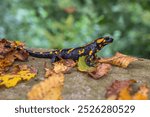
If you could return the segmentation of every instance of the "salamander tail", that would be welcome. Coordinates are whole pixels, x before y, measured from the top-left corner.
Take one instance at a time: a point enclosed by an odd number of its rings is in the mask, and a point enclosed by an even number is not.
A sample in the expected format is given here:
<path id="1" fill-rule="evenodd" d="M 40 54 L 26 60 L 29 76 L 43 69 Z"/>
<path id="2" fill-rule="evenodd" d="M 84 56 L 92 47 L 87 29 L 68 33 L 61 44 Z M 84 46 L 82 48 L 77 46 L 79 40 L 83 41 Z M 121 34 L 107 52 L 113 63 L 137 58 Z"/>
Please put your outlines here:
<path id="1" fill-rule="evenodd" d="M 41 58 L 52 58 L 52 54 L 49 52 L 35 52 L 31 50 L 26 49 L 26 50 L 29 54 L 31 56 Z"/>

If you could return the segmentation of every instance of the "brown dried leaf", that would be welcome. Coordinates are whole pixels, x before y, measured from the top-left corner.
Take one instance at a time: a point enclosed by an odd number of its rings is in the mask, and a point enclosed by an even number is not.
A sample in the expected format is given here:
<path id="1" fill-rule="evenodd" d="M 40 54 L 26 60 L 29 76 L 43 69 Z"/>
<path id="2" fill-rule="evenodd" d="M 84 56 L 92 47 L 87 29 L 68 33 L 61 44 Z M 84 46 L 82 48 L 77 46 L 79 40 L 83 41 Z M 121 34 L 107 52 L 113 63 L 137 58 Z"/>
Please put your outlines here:
<path id="1" fill-rule="evenodd" d="M 7 39 L 1 39 L 0 42 L 0 55 L 3 56 L 9 52 L 12 51 L 12 48 L 7 48 L 4 46 L 10 46 L 11 44 L 11 42 L 6 40 Z"/>
<path id="2" fill-rule="evenodd" d="M 46 78 L 50 76 L 54 73 L 68 73 L 71 69 L 72 68 L 77 64 L 72 60 L 70 59 L 66 60 L 64 60 L 53 63 L 53 68 L 51 69 L 45 68 L 46 71 L 45 76 Z"/>
<path id="3" fill-rule="evenodd" d="M 57 100 L 62 99 L 61 94 L 64 82 L 64 75 L 61 73 L 55 74 L 57 73 L 53 73 L 52 75 L 47 78 L 47 79 L 43 81 L 38 84 L 34 85 L 30 91 L 29 91 L 27 96 L 29 100 Z"/>
<path id="4" fill-rule="evenodd" d="M 45 68 L 46 73 L 45 74 L 45 78 L 47 78 L 53 74 L 54 73 L 55 73 L 53 69 L 51 69 Z"/>
<path id="5" fill-rule="evenodd" d="M 146 85 L 141 85 L 139 86 L 136 84 L 134 80 L 130 80 L 118 81 L 116 80 L 107 90 L 106 97 L 107 99 L 116 100 L 116 99 L 119 100 L 144 100 L 148 99 L 148 94 L 149 90 Z M 138 86 L 138 87 L 139 88 L 135 90 L 133 87 L 133 84 Z"/>
<path id="6" fill-rule="evenodd" d="M 67 59 L 63 61 L 63 64 L 68 67 L 72 67 L 71 68 L 75 66 L 76 66 L 76 62 L 71 59 Z"/>
<path id="7" fill-rule="evenodd" d="M 76 63 L 72 60 L 67 59 L 69 60 L 64 60 L 53 63 L 53 71 L 56 73 L 67 73 L 70 69 L 76 65 Z"/>
<path id="8" fill-rule="evenodd" d="M 17 58 L 17 60 L 19 60 L 23 61 L 27 59 L 28 57 L 28 52 L 27 54 L 26 50 L 23 49 L 23 46 L 24 44 L 20 42 L 16 41 L 14 41 L 14 42 L 3 39 L 0 41 L 0 57 L 1 55 L 0 60 L 0 74 L 8 70 L 9 66 L 11 66 Z M 17 50 L 16 47 L 19 47 L 20 49 L 21 50 Z"/>
<path id="9" fill-rule="evenodd" d="M 104 76 L 105 75 L 107 75 L 111 68 L 111 65 L 109 64 L 102 63 L 104 64 L 98 64 L 98 65 L 94 71 L 90 72 L 89 71 L 89 75 L 91 75 L 94 79 L 98 79 Z"/>
<path id="10" fill-rule="evenodd" d="M 0 59 L 0 74 L 2 74 L 2 73 L 7 71 L 9 66 L 11 66 L 13 63 L 15 59 L 16 58 L 12 55 L 14 54 L 10 54 L 6 55 L 6 57 L 2 59 Z"/>
<path id="11" fill-rule="evenodd" d="M 54 68 L 53 69 L 55 73 L 61 73 L 62 72 L 63 73 L 67 71 L 68 67 L 64 65 L 60 60 L 59 62 L 57 62 L 53 63 L 54 67 L 53 65 Z"/>
<path id="12" fill-rule="evenodd" d="M 108 87 L 106 93 L 105 97 L 108 99 L 117 99 L 119 92 L 123 89 L 127 87 L 133 83 L 137 81 L 133 80 L 122 80 L 124 81 L 115 80 L 112 84 L 112 85 Z"/>
<path id="13" fill-rule="evenodd" d="M 29 55 L 25 50 L 21 50 L 19 51 L 15 51 L 13 55 L 15 58 L 16 59 L 22 61 L 28 60 L 27 59 Z"/>
<path id="14" fill-rule="evenodd" d="M 107 58 L 98 60 L 98 62 L 103 63 L 107 63 L 121 67 L 126 68 L 127 68 L 130 63 L 134 61 L 139 60 L 137 58 L 125 55 L 118 52 L 117 51 L 116 55 L 110 58 Z"/>
<path id="15" fill-rule="evenodd" d="M 10 54 L 5 55 L 5 58 L 1 59 L 0 60 L 0 74 L 7 71 L 9 67 L 13 64 L 16 59 L 21 60 L 23 61 L 27 59 L 28 55 L 26 52 L 24 54 L 22 50 L 22 52 L 13 51 L 13 52 L 8 53 Z"/>

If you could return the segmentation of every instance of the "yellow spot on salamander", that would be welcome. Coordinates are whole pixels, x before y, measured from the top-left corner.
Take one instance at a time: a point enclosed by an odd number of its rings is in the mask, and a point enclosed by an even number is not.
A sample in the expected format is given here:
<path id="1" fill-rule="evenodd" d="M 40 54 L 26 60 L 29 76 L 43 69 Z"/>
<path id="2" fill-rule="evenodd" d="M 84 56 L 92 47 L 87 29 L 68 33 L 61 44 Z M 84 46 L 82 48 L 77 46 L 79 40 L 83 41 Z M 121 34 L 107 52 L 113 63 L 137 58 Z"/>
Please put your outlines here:
<path id="1" fill-rule="evenodd" d="M 40 52 L 40 54 L 43 54 L 43 52 Z"/>
<path id="2" fill-rule="evenodd" d="M 78 53 L 79 55 L 83 54 L 85 50 L 83 49 L 81 50 L 79 50 Z"/>
<path id="3" fill-rule="evenodd" d="M 55 54 L 58 54 L 58 51 L 55 51 Z"/>
<path id="4" fill-rule="evenodd" d="M 102 38 L 101 38 L 97 40 L 96 43 L 101 43 L 106 41 Z"/>
<path id="5" fill-rule="evenodd" d="M 96 53 L 97 52 L 100 50 L 96 49 Z"/>
<path id="6" fill-rule="evenodd" d="M 92 55 L 93 51 L 91 50 L 90 49 L 89 55 Z"/>
<path id="7" fill-rule="evenodd" d="M 99 44 L 99 47 L 102 48 L 104 46 L 101 44 Z"/>
<path id="8" fill-rule="evenodd" d="M 69 52 L 66 52 L 69 54 L 72 50 L 73 52 L 74 48 L 71 49 L 67 51 Z"/>
<path id="9" fill-rule="evenodd" d="M 52 54 L 54 52 L 51 51 L 48 53 Z"/>

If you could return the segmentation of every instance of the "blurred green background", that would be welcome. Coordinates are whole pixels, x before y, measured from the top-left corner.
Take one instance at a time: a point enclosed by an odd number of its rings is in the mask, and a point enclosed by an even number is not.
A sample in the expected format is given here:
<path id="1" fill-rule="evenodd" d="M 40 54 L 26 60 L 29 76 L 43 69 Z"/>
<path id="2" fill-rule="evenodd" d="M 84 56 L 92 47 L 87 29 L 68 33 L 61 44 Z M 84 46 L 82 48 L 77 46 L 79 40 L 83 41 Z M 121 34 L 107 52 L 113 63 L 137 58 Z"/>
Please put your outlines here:
<path id="1" fill-rule="evenodd" d="M 111 44 L 103 49 L 99 54 L 102 56 L 110 56 L 118 51 L 122 53 L 139 57 L 150 58 L 150 0 L 73 0 L 11 0 L 0 0 L 0 38 L 6 38 L 12 40 L 19 40 L 25 42 L 27 47 L 34 48 L 65 48 L 76 47 L 88 43 L 93 40 L 101 36 L 109 35 L 113 37 L 115 41 Z"/>

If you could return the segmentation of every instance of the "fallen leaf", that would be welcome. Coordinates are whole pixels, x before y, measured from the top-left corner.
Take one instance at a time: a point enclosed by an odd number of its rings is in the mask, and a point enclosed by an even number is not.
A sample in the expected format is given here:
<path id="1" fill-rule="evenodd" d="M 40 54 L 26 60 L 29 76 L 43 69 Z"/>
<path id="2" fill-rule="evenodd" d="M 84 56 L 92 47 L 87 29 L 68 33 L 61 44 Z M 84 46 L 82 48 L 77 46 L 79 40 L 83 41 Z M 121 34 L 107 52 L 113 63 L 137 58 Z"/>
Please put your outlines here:
<path id="1" fill-rule="evenodd" d="M 54 63 L 53 64 L 53 69 L 55 73 L 61 73 L 62 72 L 63 73 L 67 71 L 68 69 L 69 68 L 62 63 L 64 62 L 59 61 Z"/>
<path id="2" fill-rule="evenodd" d="M 79 71 L 86 72 L 91 72 L 95 70 L 95 68 L 93 67 L 88 66 L 85 61 L 86 57 L 87 56 L 81 56 L 83 57 L 79 57 L 79 59 L 77 63 L 78 68 L 77 66 L 77 68 Z"/>
<path id="3" fill-rule="evenodd" d="M 148 93 L 149 91 L 146 85 L 141 85 L 136 93 L 135 93 L 131 95 L 132 88 L 130 87 L 126 87 L 120 91 L 118 98 L 120 100 L 148 100 Z"/>
<path id="4" fill-rule="evenodd" d="M 101 63 L 106 63 L 114 65 L 125 68 L 127 68 L 130 63 L 134 61 L 139 60 L 137 58 L 125 55 L 118 52 L 117 51 L 116 55 L 110 58 L 104 58 L 97 61 Z"/>
<path id="5" fill-rule="evenodd" d="M 127 86 L 128 87 L 125 87 L 119 91 L 121 92 L 118 93 L 118 95 L 117 99 L 120 100 L 131 100 L 132 98 L 132 97 L 129 90 L 132 90 L 131 87 Z"/>
<path id="6" fill-rule="evenodd" d="M 10 52 L 17 49 L 15 48 L 18 47 L 22 49 L 23 49 L 24 45 L 25 44 L 19 41 L 8 41 L 8 40 L 3 38 L 3 39 L 0 40 L 0 55 L 4 55 L 9 53 Z"/>
<path id="7" fill-rule="evenodd" d="M 50 76 L 48 75 L 53 74 L 53 72 L 58 73 L 68 73 L 71 69 L 72 68 L 77 64 L 72 60 L 68 60 L 70 59 L 66 60 L 63 60 L 53 63 L 53 68 L 51 70 L 46 68 L 45 67 L 46 72 L 45 77 Z"/>
<path id="8" fill-rule="evenodd" d="M 64 74 L 60 73 L 56 74 L 58 73 L 54 73 L 51 75 L 46 79 L 38 84 L 34 85 L 30 91 L 28 92 L 27 96 L 29 100 L 57 100 L 62 99 L 61 94 L 64 83 Z"/>
<path id="9" fill-rule="evenodd" d="M 15 60 L 19 60 L 23 61 L 27 60 L 28 56 L 28 52 L 27 54 L 26 50 L 23 49 L 23 43 L 19 42 L 11 41 L 5 40 L 7 39 L 4 39 L 0 40 L 0 74 L 2 74 L 2 73 L 7 71 L 12 64 L 13 64 Z M 17 50 L 16 47 L 17 47 L 21 48 Z"/>
<path id="10" fill-rule="evenodd" d="M 53 74 L 56 72 L 54 70 L 50 68 L 51 69 L 45 68 L 46 73 L 45 74 L 45 78 L 47 78 Z"/>
<path id="11" fill-rule="evenodd" d="M 91 72 L 89 72 L 89 76 L 90 74 L 94 79 L 98 79 L 106 75 L 107 75 L 111 68 L 111 65 L 109 64 L 102 63 L 104 64 L 98 64 L 95 70 Z"/>
<path id="12" fill-rule="evenodd" d="M 7 73 L 0 75 L 0 86 L 4 86 L 8 88 L 13 87 L 20 81 L 25 80 L 30 80 L 30 79 L 35 77 L 37 73 L 36 69 L 28 66 L 26 65 L 17 65 L 11 68 L 12 70 L 8 73 Z"/>
<path id="13" fill-rule="evenodd" d="M 136 80 L 128 80 L 120 81 L 116 80 L 107 90 L 106 97 L 107 99 L 116 100 L 144 100 L 148 99 L 148 94 L 149 90 L 146 85 L 142 85 L 138 86 L 138 88 L 136 91 L 133 87 L 133 83 L 135 85 L 137 85 L 135 81 Z"/>
<path id="14" fill-rule="evenodd" d="M 9 54 L 4 57 L 6 58 L 0 59 L 0 75 L 8 70 L 10 66 L 14 63 L 15 58 L 12 53 Z"/>
<path id="15" fill-rule="evenodd" d="M 72 67 L 76 66 L 76 62 L 71 59 L 67 59 L 63 61 L 63 64 L 68 67 L 72 68 Z"/>
<path id="16" fill-rule="evenodd" d="M 29 55 L 26 51 L 27 50 L 17 50 L 19 51 L 15 51 L 13 54 L 13 56 L 14 56 L 16 60 L 25 61 L 26 61 Z"/>
<path id="17" fill-rule="evenodd" d="M 21 48 L 22 48 L 26 45 L 22 42 L 20 41 L 15 41 L 11 44 L 15 44 L 11 46 L 13 46 Z"/>
<path id="18" fill-rule="evenodd" d="M 137 100 L 148 100 L 148 94 L 149 90 L 147 86 L 146 85 L 142 85 L 138 88 L 140 89 L 132 96 L 132 99 Z"/>
<path id="19" fill-rule="evenodd" d="M 6 39 L 1 39 L 0 42 L 0 55 L 3 56 L 7 53 L 11 51 L 11 49 L 9 48 L 4 47 L 11 44 L 10 42 L 5 40 Z"/>
<path id="20" fill-rule="evenodd" d="M 133 80 L 126 80 L 118 81 L 120 80 L 116 80 L 111 84 L 112 85 L 108 87 L 106 92 L 105 97 L 108 99 L 117 99 L 117 97 L 119 93 L 123 88 L 127 87 L 133 83 L 137 81 Z"/>

